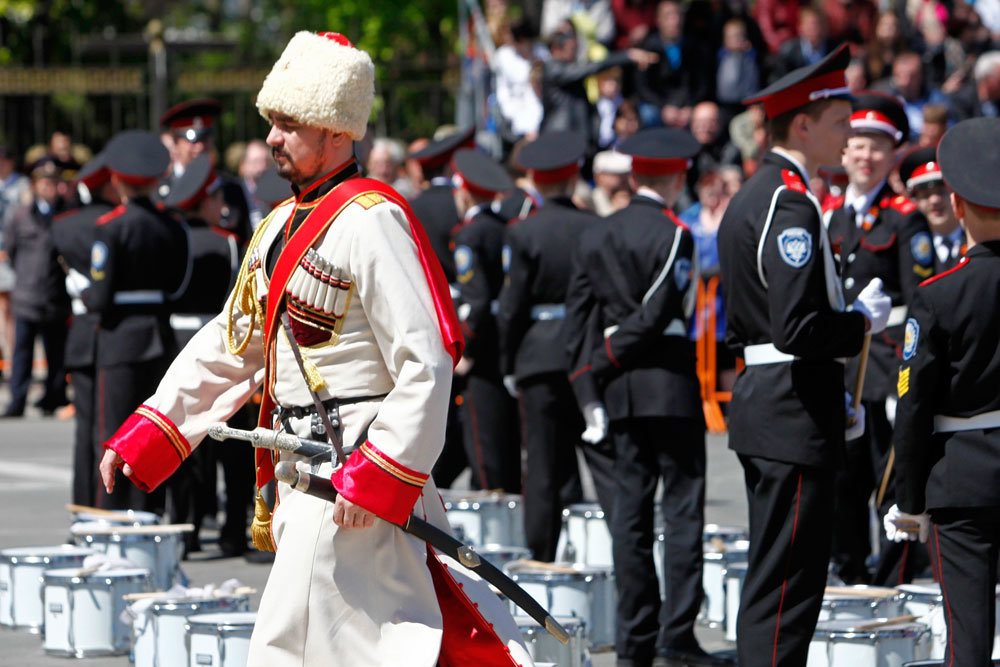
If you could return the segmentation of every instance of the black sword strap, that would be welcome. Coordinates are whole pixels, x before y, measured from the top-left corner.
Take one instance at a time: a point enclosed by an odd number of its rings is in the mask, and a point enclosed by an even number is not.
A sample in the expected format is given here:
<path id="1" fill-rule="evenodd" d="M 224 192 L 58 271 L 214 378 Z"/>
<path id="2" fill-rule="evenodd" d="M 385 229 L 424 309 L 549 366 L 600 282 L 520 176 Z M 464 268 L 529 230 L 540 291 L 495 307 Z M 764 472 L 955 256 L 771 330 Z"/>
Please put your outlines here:
<path id="1" fill-rule="evenodd" d="M 339 430 L 335 429 L 332 424 L 327 410 L 319 396 L 310 386 L 300 348 L 296 341 L 292 331 L 287 310 L 280 315 L 285 334 L 306 386 L 314 403 L 315 408 L 323 424 L 327 437 L 332 444 L 341 465 L 346 464 L 347 459 L 344 453 Z"/>

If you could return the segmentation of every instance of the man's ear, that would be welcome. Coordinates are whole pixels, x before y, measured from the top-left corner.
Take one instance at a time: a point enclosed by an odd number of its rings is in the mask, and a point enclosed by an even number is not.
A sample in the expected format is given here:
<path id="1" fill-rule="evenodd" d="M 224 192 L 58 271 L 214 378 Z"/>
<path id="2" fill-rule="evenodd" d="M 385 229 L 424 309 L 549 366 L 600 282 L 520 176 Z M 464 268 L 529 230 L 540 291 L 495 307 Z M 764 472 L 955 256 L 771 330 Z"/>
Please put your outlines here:
<path id="1" fill-rule="evenodd" d="M 346 143 L 350 143 L 352 140 L 347 133 L 332 133 L 331 131 L 330 135 L 330 140 L 333 146 L 338 148 L 342 146 Z"/>
<path id="2" fill-rule="evenodd" d="M 954 192 L 951 192 L 949 196 L 951 205 L 958 220 L 962 221 L 965 216 L 965 201 Z"/>

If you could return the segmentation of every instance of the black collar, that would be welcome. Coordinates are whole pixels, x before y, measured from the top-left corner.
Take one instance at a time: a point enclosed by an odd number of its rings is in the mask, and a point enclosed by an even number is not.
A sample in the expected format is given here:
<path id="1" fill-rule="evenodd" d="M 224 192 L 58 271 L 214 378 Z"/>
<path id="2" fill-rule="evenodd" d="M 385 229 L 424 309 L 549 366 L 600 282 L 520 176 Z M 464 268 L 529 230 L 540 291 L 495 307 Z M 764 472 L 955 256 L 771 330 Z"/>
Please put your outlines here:
<path id="1" fill-rule="evenodd" d="M 352 158 L 347 162 L 341 165 L 304 190 L 293 184 L 291 186 L 298 204 L 306 204 L 313 203 L 327 194 L 336 186 L 359 173 L 359 169 L 355 160 Z"/>

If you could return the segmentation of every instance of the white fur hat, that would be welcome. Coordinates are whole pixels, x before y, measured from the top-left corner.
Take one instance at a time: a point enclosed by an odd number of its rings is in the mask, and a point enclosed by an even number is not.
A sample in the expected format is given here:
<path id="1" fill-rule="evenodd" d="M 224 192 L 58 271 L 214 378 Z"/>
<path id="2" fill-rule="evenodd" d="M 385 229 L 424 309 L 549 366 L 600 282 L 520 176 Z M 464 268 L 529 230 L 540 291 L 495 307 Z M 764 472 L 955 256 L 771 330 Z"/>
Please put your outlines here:
<path id="1" fill-rule="evenodd" d="M 374 65 L 369 55 L 353 46 L 349 40 L 336 33 L 316 33 L 301 31 L 294 35 L 264 81 L 256 102 L 259 112 L 266 118 L 273 112 L 287 115 L 307 125 L 345 133 L 355 140 L 363 139 L 374 99 Z"/>

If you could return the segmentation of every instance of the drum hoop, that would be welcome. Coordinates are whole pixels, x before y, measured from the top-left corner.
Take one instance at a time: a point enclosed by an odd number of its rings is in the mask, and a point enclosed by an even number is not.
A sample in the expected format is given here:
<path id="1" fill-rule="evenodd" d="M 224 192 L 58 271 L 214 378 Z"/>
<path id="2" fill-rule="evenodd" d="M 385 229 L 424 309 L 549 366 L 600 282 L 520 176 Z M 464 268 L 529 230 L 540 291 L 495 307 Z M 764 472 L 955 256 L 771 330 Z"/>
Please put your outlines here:
<path id="1" fill-rule="evenodd" d="M 823 633 L 823 636 L 833 640 L 865 640 L 869 641 L 882 639 L 897 638 L 906 638 L 919 637 L 924 634 L 930 632 L 929 628 L 922 624 L 911 624 L 911 626 L 905 628 L 877 629 L 862 631 L 817 631 Z"/>

